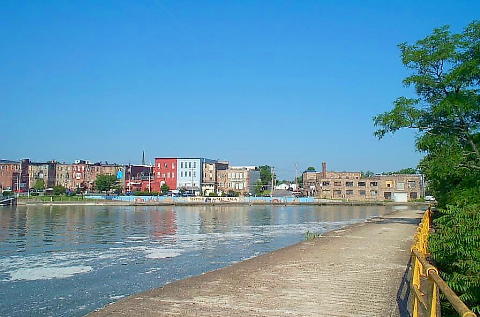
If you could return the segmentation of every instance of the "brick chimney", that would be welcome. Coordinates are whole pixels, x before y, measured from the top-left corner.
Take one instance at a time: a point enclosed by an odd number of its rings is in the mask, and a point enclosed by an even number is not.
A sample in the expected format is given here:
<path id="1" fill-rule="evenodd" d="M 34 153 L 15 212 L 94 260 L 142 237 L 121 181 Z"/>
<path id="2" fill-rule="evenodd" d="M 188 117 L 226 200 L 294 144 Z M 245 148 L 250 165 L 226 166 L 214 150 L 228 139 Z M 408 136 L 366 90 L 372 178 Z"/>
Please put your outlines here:
<path id="1" fill-rule="evenodd" d="M 326 176 L 327 169 L 326 165 L 326 162 L 322 162 L 322 178 L 324 178 L 325 180 Z"/>

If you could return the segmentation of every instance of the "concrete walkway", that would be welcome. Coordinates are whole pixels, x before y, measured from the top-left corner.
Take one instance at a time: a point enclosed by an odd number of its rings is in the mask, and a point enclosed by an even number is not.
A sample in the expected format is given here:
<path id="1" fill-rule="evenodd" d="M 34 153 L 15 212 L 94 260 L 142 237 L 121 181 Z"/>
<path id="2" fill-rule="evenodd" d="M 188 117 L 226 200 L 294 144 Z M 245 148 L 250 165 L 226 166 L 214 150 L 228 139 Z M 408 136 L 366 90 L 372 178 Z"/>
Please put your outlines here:
<path id="1" fill-rule="evenodd" d="M 405 315 L 403 309 L 406 285 L 402 279 L 409 261 L 409 250 L 414 232 L 422 214 L 422 210 L 405 210 L 365 223 L 354 225 L 343 230 L 338 230 L 311 241 L 307 241 L 215 271 L 167 285 L 163 287 L 126 298 L 91 315 L 95 316 L 396 316 Z"/>

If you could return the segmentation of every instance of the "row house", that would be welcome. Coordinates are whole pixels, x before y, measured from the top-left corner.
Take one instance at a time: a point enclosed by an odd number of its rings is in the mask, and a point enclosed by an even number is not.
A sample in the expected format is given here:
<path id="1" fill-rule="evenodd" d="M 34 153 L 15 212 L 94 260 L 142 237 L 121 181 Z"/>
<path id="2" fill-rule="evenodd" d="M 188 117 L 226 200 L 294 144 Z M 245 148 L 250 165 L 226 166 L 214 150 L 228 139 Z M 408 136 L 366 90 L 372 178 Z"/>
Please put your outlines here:
<path id="1" fill-rule="evenodd" d="M 218 181 L 218 190 L 223 193 L 227 193 L 231 191 L 237 192 L 244 195 L 248 193 L 252 193 L 255 191 L 255 187 L 257 183 L 260 178 L 260 171 L 256 167 L 252 166 L 241 166 L 239 167 L 230 167 L 227 169 L 218 171 L 217 175 Z"/>
<path id="2" fill-rule="evenodd" d="M 6 190 L 11 191 L 15 190 L 19 190 L 20 180 L 20 173 L 21 167 L 20 162 L 16 161 L 4 160 L 0 160 L 0 193 Z"/>
<path id="3" fill-rule="evenodd" d="M 125 191 L 129 192 L 142 191 L 160 191 L 155 185 L 153 173 L 153 167 L 149 165 L 141 164 L 143 165 L 134 165 L 130 164 L 126 166 L 125 173 Z"/>
<path id="4" fill-rule="evenodd" d="M 71 165 L 72 169 L 72 180 L 71 184 L 74 185 L 69 189 L 93 190 L 95 185 L 95 181 L 98 175 L 104 174 L 111 175 L 115 175 L 122 185 L 124 184 L 125 166 L 121 165 L 113 164 L 92 163 L 88 161 L 82 160 L 77 160 Z"/>
<path id="5" fill-rule="evenodd" d="M 71 189 L 75 188 L 74 181 L 73 171 L 73 167 L 72 164 L 61 163 L 57 162 L 55 166 L 55 186 L 62 186 L 66 188 Z"/>
<path id="6" fill-rule="evenodd" d="M 218 161 L 216 162 L 208 162 L 203 165 L 203 173 L 202 188 L 202 192 L 204 196 L 208 196 L 211 194 L 215 194 L 219 192 L 218 185 L 218 175 L 219 171 L 227 170 L 229 163 L 224 161 Z"/>
<path id="7" fill-rule="evenodd" d="M 160 190 L 161 186 L 165 184 L 173 191 L 177 191 L 183 189 L 195 195 L 200 195 L 216 191 L 216 171 L 227 167 L 229 163 L 203 158 L 156 158 L 153 170 L 154 179 L 153 184 L 154 191 Z"/>
<path id="8" fill-rule="evenodd" d="M 423 176 L 418 174 L 377 175 L 363 178 L 361 172 L 332 172 L 326 170 L 326 164 L 322 162 L 322 172 L 303 172 L 304 188 L 309 195 L 315 196 L 326 199 L 342 199 L 360 201 L 377 201 L 392 200 L 398 202 L 405 202 L 410 201 L 424 197 L 424 183 Z M 315 175 L 315 181 L 313 181 L 313 175 Z"/>
<path id="9" fill-rule="evenodd" d="M 28 187 L 32 189 L 39 180 L 43 181 L 44 188 L 51 188 L 55 186 L 56 178 L 56 161 L 44 162 L 46 163 L 32 162 L 28 161 Z"/>

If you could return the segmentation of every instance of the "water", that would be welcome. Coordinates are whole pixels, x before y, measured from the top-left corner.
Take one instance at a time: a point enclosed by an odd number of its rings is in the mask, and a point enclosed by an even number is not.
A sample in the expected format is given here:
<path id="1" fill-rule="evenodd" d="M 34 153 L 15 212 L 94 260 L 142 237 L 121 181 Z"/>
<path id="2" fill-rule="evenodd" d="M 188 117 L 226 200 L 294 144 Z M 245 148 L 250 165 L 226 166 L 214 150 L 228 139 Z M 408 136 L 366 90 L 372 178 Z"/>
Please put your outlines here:
<path id="1" fill-rule="evenodd" d="M 305 232 L 326 232 L 391 211 L 389 207 L 379 206 L 234 206 L 174 207 L 94 206 L 20 206 L 15 207 L 0 207 L 0 316 L 80 316 L 126 296 L 160 286 L 173 281 L 196 275 L 287 246 L 303 240 Z"/>

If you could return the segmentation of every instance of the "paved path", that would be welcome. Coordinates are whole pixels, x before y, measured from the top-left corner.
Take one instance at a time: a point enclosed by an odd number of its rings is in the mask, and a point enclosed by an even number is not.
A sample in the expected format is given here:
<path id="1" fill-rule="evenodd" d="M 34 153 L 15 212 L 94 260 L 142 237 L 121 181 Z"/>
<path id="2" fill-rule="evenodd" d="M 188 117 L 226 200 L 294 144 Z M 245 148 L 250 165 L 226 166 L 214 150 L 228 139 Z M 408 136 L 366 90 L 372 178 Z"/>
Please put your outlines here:
<path id="1" fill-rule="evenodd" d="M 398 290 L 405 288 L 402 278 L 406 270 L 409 259 L 409 250 L 413 234 L 422 214 L 421 210 L 404 210 L 375 220 L 332 232 L 318 239 L 304 242 L 215 271 L 167 285 L 161 288 L 128 297 L 93 314 L 95 316 L 400 316 Z"/>

